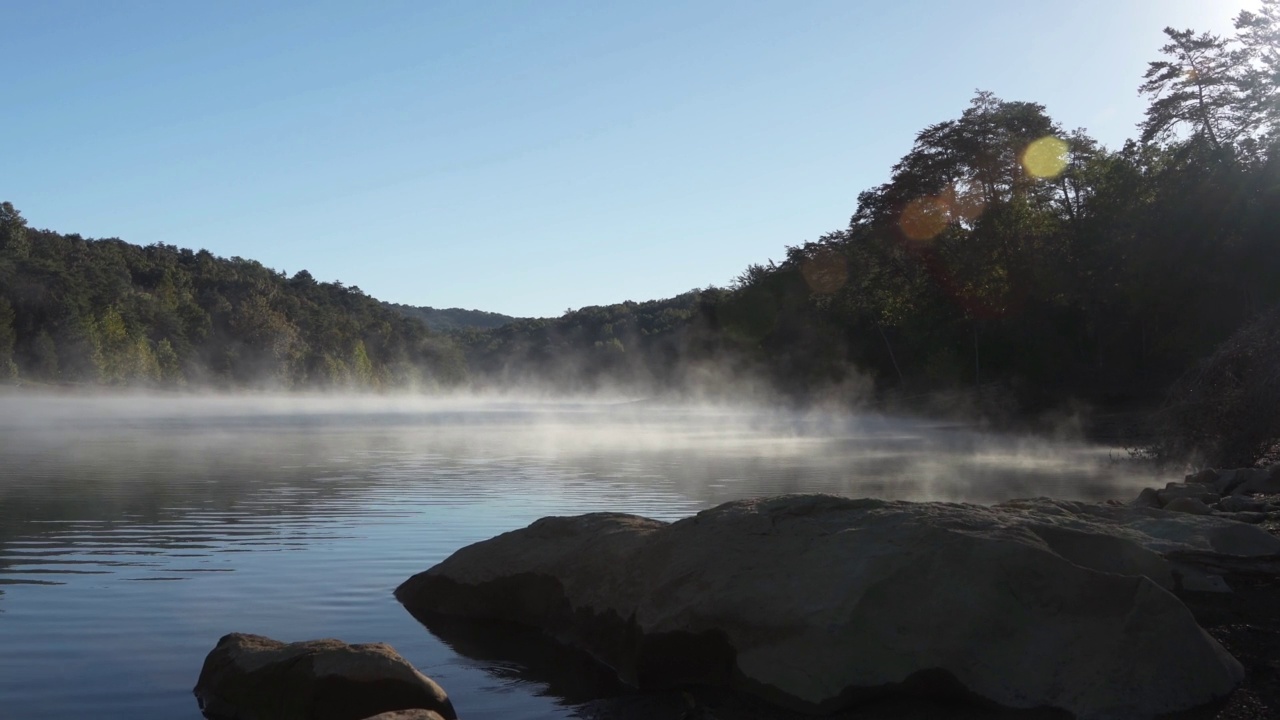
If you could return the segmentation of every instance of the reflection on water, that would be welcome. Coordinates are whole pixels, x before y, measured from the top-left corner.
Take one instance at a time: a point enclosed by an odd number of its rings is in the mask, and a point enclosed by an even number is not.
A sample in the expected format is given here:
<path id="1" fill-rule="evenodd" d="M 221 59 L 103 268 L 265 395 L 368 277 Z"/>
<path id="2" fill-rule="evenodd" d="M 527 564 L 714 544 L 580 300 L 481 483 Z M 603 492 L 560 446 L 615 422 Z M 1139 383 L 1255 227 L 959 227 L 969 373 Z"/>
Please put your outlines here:
<path id="1" fill-rule="evenodd" d="M 0 697 L 6 718 L 199 718 L 189 691 L 205 654 L 226 631 L 256 632 L 287 640 L 332 636 L 353 642 L 387 641 L 450 691 L 463 718 L 566 717 L 582 695 L 521 673 L 518 659 L 468 659 L 428 633 L 392 600 L 391 588 L 463 545 L 547 516 L 609 509 L 674 520 L 728 499 L 779 492 L 828 492 L 846 495 L 987 502 L 1032 495 L 1093 499 L 1131 496 L 1152 479 L 1133 476 L 1110 461 L 1107 449 L 1037 440 L 989 437 L 960 428 L 894 419 L 629 405 L 393 402 L 380 398 L 353 401 L 125 400 L 0 398 Z"/>

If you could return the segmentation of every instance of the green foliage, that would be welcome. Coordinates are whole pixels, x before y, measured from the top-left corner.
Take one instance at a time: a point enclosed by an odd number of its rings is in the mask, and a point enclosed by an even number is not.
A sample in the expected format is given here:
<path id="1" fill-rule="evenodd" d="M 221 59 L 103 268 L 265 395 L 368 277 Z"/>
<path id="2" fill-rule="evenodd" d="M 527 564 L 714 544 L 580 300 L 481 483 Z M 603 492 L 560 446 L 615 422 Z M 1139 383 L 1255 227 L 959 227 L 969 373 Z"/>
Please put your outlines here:
<path id="1" fill-rule="evenodd" d="M 23 375 L 46 381 L 105 383 L 115 385 L 176 386 L 191 384 L 288 388 L 332 385 L 373 389 L 391 386 L 450 386 L 466 380 L 466 367 L 458 367 L 459 350 L 447 339 L 434 336 L 419 323 L 393 312 L 355 288 L 335 283 L 318 283 L 304 271 L 290 279 L 251 260 L 223 258 L 166 245 L 139 247 L 115 239 L 95 240 L 32 229 L 10 204 L 0 204 L 0 365 L 0 374 L 8 373 L 7 357 Z"/>
<path id="2" fill-rule="evenodd" d="M 373 366 L 366 351 L 363 341 L 357 341 L 353 354 L 352 367 L 353 380 L 361 387 L 373 387 L 377 385 Z"/>
<path id="3" fill-rule="evenodd" d="M 11 305 L 5 298 L 0 297 L 0 363 L 11 362 L 16 340 L 16 335 L 14 327 L 15 314 Z"/>
<path id="4" fill-rule="evenodd" d="M 32 374 L 39 379 L 47 381 L 54 381 L 59 377 L 57 348 L 55 343 L 47 331 L 41 330 L 31 345 L 31 362 L 30 366 Z"/>
<path id="5" fill-rule="evenodd" d="M 471 329 L 494 329 L 522 319 L 497 313 L 459 308 L 440 309 L 428 307 L 418 307 L 400 304 L 384 303 L 385 306 L 403 315 L 420 321 L 433 331 L 447 332 Z"/>
<path id="6" fill-rule="evenodd" d="M 530 382 L 565 391 L 590 391 L 608 388 L 646 391 L 679 386 L 684 370 L 712 355 L 704 345 L 716 342 L 704 314 L 704 301 L 709 297 L 701 291 L 694 291 L 671 299 L 639 303 L 630 301 L 608 306 L 592 306 L 566 312 L 564 316 L 554 319 L 523 319 L 486 331 L 473 329 L 456 334 L 466 350 L 466 358 L 457 358 L 455 366 L 465 366 L 476 383 L 519 385 Z"/>
<path id="7" fill-rule="evenodd" d="M 29 252 L 29 245 L 26 232 L 27 222 L 10 202 L 0 202 L 0 251 L 15 257 L 26 257 Z"/>
<path id="8" fill-rule="evenodd" d="M 175 386 L 184 384 L 185 378 L 182 372 L 180 360 L 170 341 L 162 338 L 157 344 L 155 353 L 156 367 L 160 383 L 164 385 Z"/>

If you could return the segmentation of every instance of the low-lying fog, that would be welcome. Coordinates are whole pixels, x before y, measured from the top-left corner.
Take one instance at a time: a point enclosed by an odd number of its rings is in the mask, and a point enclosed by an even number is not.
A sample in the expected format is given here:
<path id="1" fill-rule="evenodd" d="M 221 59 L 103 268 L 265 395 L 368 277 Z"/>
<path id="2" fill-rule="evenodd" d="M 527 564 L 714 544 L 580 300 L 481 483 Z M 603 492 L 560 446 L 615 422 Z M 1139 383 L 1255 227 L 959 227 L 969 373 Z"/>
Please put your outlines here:
<path id="1" fill-rule="evenodd" d="M 12 394 L 0 397 L 0 478 L 36 473 L 56 483 L 60 476 L 113 476 L 126 467 L 143 476 L 181 467 L 184 479 L 233 467 L 251 488 L 256 470 L 264 481 L 278 478 L 294 458 L 311 466 L 339 464 L 354 472 L 350 458 L 373 450 L 380 456 L 423 460 L 422 473 L 431 472 L 430 458 L 512 465 L 616 480 L 624 476 L 636 484 L 658 480 L 703 503 L 754 494 L 811 491 L 897 499 L 989 502 L 1038 495 L 1070 499 L 1128 499 L 1155 480 L 1120 448 L 1099 446 L 1068 437 L 1050 438 L 993 433 L 960 424 L 870 413 L 803 412 L 755 406 L 678 405 L 645 401 L 542 400 L 360 396 L 105 395 L 92 397 Z"/>

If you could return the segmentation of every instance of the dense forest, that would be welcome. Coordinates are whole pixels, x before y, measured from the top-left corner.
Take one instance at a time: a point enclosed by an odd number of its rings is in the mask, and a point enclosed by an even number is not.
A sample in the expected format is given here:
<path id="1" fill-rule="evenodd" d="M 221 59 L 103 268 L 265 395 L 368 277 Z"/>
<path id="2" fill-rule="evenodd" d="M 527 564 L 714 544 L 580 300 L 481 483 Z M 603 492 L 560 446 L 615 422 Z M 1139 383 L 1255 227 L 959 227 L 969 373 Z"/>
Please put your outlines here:
<path id="1" fill-rule="evenodd" d="M 53 381 L 369 386 L 521 385 L 531 382 L 559 390 L 617 389 L 645 393 L 758 383 L 807 399 L 852 387 L 903 398 L 959 389 L 998 396 L 1027 412 L 1075 398 L 1105 405 L 1168 400 L 1167 422 L 1203 414 L 1204 385 L 1187 377 L 1219 377 L 1214 358 L 1270 358 L 1259 367 L 1275 367 L 1276 334 L 1257 330 L 1280 298 L 1280 0 L 1265 0 L 1259 12 L 1242 12 L 1230 37 L 1174 29 L 1137 89 L 1149 102 L 1137 136 L 1115 150 L 1054 121 L 1042 105 L 979 92 L 956 117 L 922 129 L 885 184 L 861 193 L 848 226 L 787 249 L 783 260 L 749 267 L 727 288 L 709 287 L 666 300 L 582 308 L 555 319 L 516 319 L 494 314 L 451 316 L 425 308 L 379 304 L 354 288 L 314 281 L 305 271 L 289 279 L 254 262 L 160 245 L 146 248 L 32 230 L 9 204 L 0 217 L 0 374 Z M 450 332 L 438 336 L 416 319 Z"/>
<path id="2" fill-rule="evenodd" d="M 471 309 L 455 308 L 436 308 L 393 303 L 383 303 L 386 307 L 408 317 L 416 319 L 426 325 L 431 331 L 443 332 L 473 328 L 484 329 L 491 329 L 515 322 L 522 319 L 497 313 Z"/>
<path id="3" fill-rule="evenodd" d="M 452 387 L 466 380 L 465 360 L 453 343 L 383 306 L 354 287 L 318 282 L 304 270 L 289 278 L 254 261 L 163 245 L 141 247 L 114 239 L 94 240 L 28 228 L 25 219 L 7 202 L 0 205 L 0 377 L 50 383 L 99 383 L 113 385 L 297 388 L 302 387 L 371 388 L 390 386 Z"/>

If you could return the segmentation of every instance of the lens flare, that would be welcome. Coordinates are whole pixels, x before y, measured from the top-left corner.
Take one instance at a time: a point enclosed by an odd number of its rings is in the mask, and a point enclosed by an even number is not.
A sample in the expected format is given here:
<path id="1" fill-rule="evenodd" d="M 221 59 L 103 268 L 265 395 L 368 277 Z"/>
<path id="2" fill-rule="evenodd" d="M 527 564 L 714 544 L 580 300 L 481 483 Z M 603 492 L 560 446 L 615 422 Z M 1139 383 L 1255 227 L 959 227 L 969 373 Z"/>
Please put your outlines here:
<path id="1" fill-rule="evenodd" d="M 1022 163 L 1028 174 L 1038 178 L 1053 178 L 1060 174 L 1066 167 L 1068 155 L 1068 146 L 1066 142 L 1059 138 L 1052 136 L 1046 136 L 1032 142 L 1025 151 L 1022 158 Z"/>
<path id="2" fill-rule="evenodd" d="M 942 232 L 950 221 L 950 207 L 944 198 L 933 196 L 927 196 L 910 201 L 904 209 L 899 221 L 900 228 L 907 237 L 913 240 L 921 241 L 933 239 Z"/>
<path id="3" fill-rule="evenodd" d="M 981 215 L 985 208 L 985 201 L 980 193 L 972 187 L 957 189 L 955 185 L 950 185 L 940 198 L 947 204 L 952 221 L 976 222 Z"/>
<path id="4" fill-rule="evenodd" d="M 803 262 L 800 267 L 801 275 L 813 293 L 821 295 L 833 294 L 842 288 L 847 281 L 848 271 L 846 260 L 840 253 L 829 250 L 822 250 Z"/>

